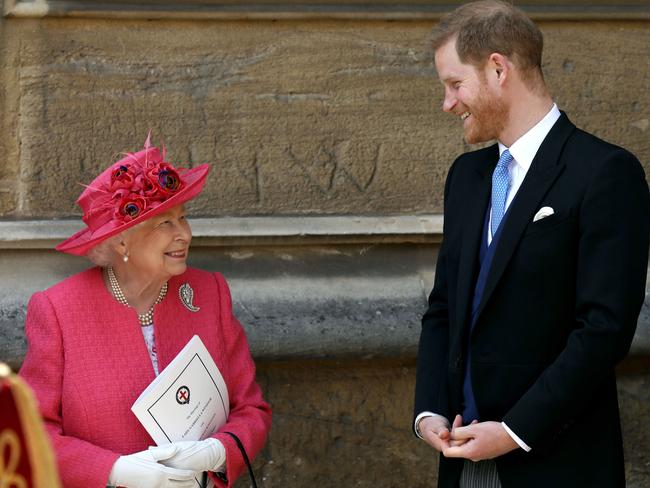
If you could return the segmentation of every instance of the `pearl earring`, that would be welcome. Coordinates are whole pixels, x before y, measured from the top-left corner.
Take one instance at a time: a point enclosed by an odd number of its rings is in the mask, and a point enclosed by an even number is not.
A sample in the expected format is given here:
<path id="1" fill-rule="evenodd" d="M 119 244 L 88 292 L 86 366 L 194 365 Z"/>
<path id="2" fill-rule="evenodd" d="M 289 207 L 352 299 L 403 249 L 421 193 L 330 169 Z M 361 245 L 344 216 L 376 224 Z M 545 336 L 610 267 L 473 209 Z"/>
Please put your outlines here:
<path id="1" fill-rule="evenodd" d="M 129 258 L 127 254 L 124 254 L 123 257 L 123 262 L 126 263 L 128 262 Z"/>

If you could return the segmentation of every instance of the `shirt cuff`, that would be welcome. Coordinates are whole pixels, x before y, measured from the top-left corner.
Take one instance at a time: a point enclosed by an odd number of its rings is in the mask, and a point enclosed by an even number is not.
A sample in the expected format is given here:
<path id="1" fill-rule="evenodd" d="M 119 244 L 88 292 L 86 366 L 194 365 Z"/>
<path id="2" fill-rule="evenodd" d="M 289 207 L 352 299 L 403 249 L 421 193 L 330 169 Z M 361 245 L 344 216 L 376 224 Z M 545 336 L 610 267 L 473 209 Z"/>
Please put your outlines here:
<path id="1" fill-rule="evenodd" d="M 511 430 L 505 423 L 506 422 L 501 422 L 501 424 L 510 436 L 524 451 L 529 452 L 531 451 L 531 448 Z"/>
<path id="2" fill-rule="evenodd" d="M 414 425 L 414 430 L 417 436 L 421 439 L 423 439 L 423 438 L 418 428 L 419 421 L 426 417 L 434 417 L 439 415 L 429 411 L 425 411 L 418 414 L 418 415 L 415 420 Z"/>

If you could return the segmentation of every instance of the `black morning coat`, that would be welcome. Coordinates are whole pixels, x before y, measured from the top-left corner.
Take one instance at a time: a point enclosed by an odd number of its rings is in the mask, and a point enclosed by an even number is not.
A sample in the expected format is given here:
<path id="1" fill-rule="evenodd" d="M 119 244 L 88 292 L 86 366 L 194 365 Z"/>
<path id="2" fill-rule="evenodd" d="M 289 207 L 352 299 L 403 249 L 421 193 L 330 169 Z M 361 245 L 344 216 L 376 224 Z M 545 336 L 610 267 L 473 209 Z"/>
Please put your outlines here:
<path id="1" fill-rule="evenodd" d="M 645 293 L 650 231 L 650 196 L 642 166 L 632 154 L 576 128 L 563 112 L 542 144 L 509 210 L 489 273 L 470 340 L 472 385 L 481 421 L 504 421 L 532 450 L 528 453 L 519 448 L 495 460 L 503 488 L 612 488 L 625 486 L 622 444 L 614 366 L 628 353 Z M 459 157 L 450 169 L 445 188 L 444 239 L 438 258 L 434 285 L 422 323 L 417 366 L 415 413 L 430 411 L 444 415 L 450 420 L 462 410 L 462 389 L 473 290 L 479 267 L 478 252 L 491 192 L 491 175 L 499 156 L 497 144 Z M 439 488 L 456 488 L 463 461 L 440 456 Z M 534 215 L 545 205 L 553 209 L 555 214 L 533 223 Z"/>

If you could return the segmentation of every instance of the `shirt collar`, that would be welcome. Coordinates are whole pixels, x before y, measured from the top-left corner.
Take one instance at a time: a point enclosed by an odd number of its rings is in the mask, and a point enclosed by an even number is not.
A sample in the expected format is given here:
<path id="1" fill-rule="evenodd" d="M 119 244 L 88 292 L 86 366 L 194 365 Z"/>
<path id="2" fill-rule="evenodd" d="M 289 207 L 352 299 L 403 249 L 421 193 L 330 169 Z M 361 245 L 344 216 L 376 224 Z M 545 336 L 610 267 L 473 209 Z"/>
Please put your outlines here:
<path id="1" fill-rule="evenodd" d="M 508 148 L 504 145 L 500 142 L 498 143 L 500 156 L 507 148 L 509 150 L 516 163 L 526 171 L 528 170 L 532 162 L 542 143 L 561 114 L 555 102 L 550 110 L 539 122 L 523 135 Z"/>

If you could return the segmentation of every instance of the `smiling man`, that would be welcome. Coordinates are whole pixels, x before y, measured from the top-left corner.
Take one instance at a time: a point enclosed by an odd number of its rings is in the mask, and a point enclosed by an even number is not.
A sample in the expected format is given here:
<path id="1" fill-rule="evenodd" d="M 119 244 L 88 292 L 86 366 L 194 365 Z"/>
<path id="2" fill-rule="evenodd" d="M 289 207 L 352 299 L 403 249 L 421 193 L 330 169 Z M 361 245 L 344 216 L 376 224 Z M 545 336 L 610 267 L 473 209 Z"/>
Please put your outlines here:
<path id="1" fill-rule="evenodd" d="M 444 88 L 443 109 L 461 123 L 468 144 L 497 140 L 494 145 L 462 155 L 451 165 L 445 188 L 444 239 L 438 258 L 434 285 L 422 323 L 416 381 L 414 426 L 416 434 L 441 453 L 438 486 L 446 488 L 487 487 L 619 487 L 625 485 L 622 444 L 614 367 L 628 353 L 645 293 L 650 226 L 650 199 L 642 166 L 632 154 L 576 128 L 554 103 L 545 83 L 541 68 L 543 40 L 540 30 L 523 12 L 506 3 L 490 0 L 463 5 L 443 18 L 433 31 L 436 70 Z"/>

